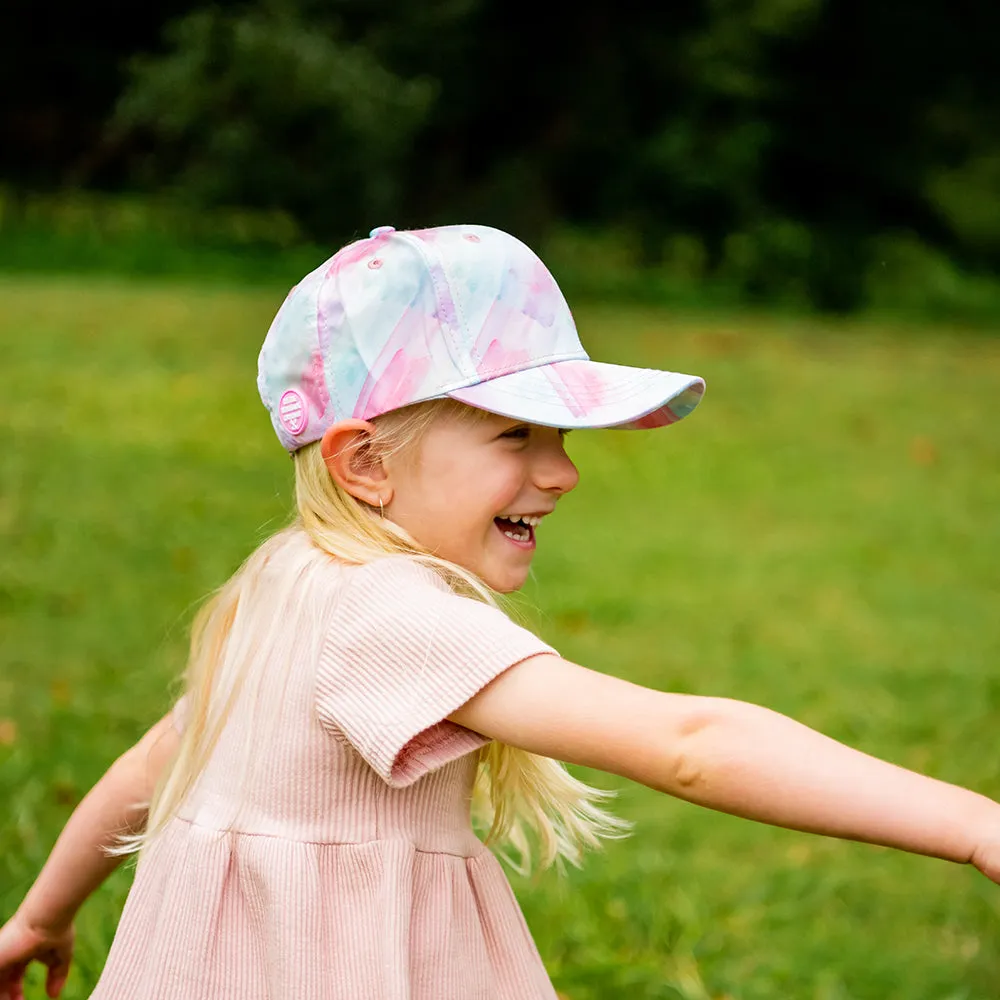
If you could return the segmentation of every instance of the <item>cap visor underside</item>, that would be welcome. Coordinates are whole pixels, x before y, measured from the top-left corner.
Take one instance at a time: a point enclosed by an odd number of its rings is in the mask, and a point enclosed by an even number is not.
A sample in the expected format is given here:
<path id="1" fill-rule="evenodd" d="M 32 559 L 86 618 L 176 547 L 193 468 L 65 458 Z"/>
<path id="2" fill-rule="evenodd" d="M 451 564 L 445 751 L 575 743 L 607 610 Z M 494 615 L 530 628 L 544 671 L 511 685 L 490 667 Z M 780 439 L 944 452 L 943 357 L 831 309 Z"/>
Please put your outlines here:
<path id="1" fill-rule="evenodd" d="M 700 377 L 678 373 L 616 365 L 586 360 L 569 360 L 544 365 L 506 375 L 447 393 L 449 397 L 478 408 L 531 423 L 568 429 L 595 428 L 648 429 L 672 424 L 686 416 L 699 404 L 704 391 L 704 382 Z"/>

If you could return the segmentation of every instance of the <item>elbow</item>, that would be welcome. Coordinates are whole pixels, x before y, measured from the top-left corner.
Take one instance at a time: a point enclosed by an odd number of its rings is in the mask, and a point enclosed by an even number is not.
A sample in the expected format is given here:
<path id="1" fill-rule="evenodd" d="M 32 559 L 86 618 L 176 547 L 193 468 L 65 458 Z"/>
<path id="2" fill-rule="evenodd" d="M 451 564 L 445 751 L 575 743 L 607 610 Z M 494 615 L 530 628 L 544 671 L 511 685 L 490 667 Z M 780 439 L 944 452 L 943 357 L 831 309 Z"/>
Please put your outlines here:
<path id="1" fill-rule="evenodd" d="M 710 783 L 713 757 L 711 746 L 716 734 L 725 723 L 724 699 L 697 698 L 690 708 L 672 727 L 660 790 L 687 800 L 699 799 L 699 791 Z"/>
<path id="2" fill-rule="evenodd" d="M 713 723 L 707 718 L 700 718 L 684 728 L 678 735 L 669 770 L 669 792 L 685 798 L 690 797 L 706 780 L 704 755 L 701 751 L 702 736 Z"/>
<path id="3" fill-rule="evenodd" d="M 668 790 L 673 794 L 686 798 L 691 797 L 695 790 L 704 783 L 704 771 L 703 767 L 696 757 L 681 750 L 677 755 L 674 763 Z"/>

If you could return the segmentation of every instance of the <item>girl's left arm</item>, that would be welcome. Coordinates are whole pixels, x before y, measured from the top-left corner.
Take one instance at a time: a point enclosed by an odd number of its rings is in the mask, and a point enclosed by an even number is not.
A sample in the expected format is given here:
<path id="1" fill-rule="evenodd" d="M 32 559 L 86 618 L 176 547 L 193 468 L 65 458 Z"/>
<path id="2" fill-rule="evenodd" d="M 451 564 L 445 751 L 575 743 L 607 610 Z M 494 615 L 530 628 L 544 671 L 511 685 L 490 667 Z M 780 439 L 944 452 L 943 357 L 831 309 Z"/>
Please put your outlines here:
<path id="1" fill-rule="evenodd" d="M 119 834 L 141 830 L 145 824 L 147 805 L 163 768 L 175 753 L 180 738 L 168 714 L 149 730 L 141 740 L 118 759 L 76 808 L 63 830 L 41 872 L 10 923 L 41 937 L 56 937 L 67 932 L 78 909 L 123 860 L 122 856 L 109 856 L 105 850 Z M 0 931 L 0 972 L 11 956 L 4 955 L 4 935 Z"/>
<path id="2" fill-rule="evenodd" d="M 543 755 L 615 773 L 686 800 L 735 815 L 788 828 L 878 844 L 976 866 L 994 881 L 1000 882 L 1000 804 L 973 792 L 905 769 L 850 748 L 776 712 L 743 701 L 659 692 L 587 669 L 550 654 L 543 653 L 508 669 L 449 718 L 488 737 Z"/>

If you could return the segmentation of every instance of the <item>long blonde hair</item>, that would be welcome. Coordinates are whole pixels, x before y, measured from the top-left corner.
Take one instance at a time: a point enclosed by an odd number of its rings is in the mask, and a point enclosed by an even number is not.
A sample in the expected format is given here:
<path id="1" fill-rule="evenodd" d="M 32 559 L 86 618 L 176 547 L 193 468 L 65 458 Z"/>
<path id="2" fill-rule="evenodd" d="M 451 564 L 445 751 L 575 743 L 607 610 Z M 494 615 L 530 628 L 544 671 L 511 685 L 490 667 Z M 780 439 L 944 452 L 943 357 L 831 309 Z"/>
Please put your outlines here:
<path id="1" fill-rule="evenodd" d="M 250 657 L 242 634 L 250 631 L 242 622 L 255 610 L 263 571 L 272 552 L 287 539 L 288 532 L 304 532 L 313 545 L 340 562 L 358 564 L 401 553 L 437 571 L 455 592 L 497 606 L 497 596 L 469 570 L 433 555 L 397 525 L 341 488 L 331 477 L 317 441 L 294 453 L 297 517 L 291 526 L 264 542 L 201 608 L 193 624 L 184 688 L 186 722 L 175 757 L 164 770 L 150 803 L 145 832 L 120 838 L 112 853 L 128 853 L 145 848 L 174 816 L 202 772 L 220 736 L 243 683 Z M 613 795 L 577 780 L 557 761 L 493 741 L 483 748 L 473 796 L 473 817 L 487 831 L 486 840 L 518 872 L 528 872 L 537 849 L 537 866 L 543 869 L 563 860 L 579 866 L 584 849 L 597 847 L 601 838 L 625 836 L 631 825 L 605 811 L 599 804 Z M 379 458 L 415 449 L 428 427 L 446 410 L 476 420 L 481 412 L 448 400 L 410 406 L 376 418 L 372 446 Z"/>

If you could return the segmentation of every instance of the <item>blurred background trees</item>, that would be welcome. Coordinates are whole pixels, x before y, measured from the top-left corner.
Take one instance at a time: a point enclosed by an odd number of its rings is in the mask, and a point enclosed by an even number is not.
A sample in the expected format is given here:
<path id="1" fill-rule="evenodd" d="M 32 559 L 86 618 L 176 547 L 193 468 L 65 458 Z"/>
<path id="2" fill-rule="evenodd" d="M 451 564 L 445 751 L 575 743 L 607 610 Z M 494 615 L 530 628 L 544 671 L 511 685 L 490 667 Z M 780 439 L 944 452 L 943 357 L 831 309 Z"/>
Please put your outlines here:
<path id="1" fill-rule="evenodd" d="M 673 283 L 726 288 L 739 298 L 845 310 L 867 305 L 991 301 L 1000 254 L 1000 73 L 995 53 L 1000 7 L 980 0 L 703 0 L 682 4 L 460 0 L 374 5 L 368 0 L 274 0 L 206 5 L 184 0 L 155 0 L 123 18 L 111 0 L 85 6 L 9 0 L 1 15 L 4 88 L 10 99 L 0 119 L 0 179 L 16 192 L 83 189 L 164 195 L 197 210 L 237 206 L 289 216 L 305 239 L 336 246 L 377 224 L 420 225 L 465 219 L 497 224 L 533 241 L 589 242 L 594 261 L 620 262 Z"/>

